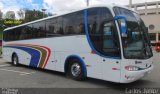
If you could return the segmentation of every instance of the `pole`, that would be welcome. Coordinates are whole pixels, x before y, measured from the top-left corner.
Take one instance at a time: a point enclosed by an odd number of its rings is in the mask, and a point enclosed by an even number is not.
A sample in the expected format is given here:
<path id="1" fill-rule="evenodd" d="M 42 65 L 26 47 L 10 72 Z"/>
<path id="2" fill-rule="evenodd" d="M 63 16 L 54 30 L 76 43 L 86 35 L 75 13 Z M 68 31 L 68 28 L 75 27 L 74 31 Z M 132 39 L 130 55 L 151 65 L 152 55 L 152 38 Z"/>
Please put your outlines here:
<path id="1" fill-rule="evenodd" d="M 87 6 L 89 6 L 89 0 L 87 0 Z"/>
<path id="2" fill-rule="evenodd" d="M 42 9 L 43 15 L 43 19 L 45 14 L 46 9 Z"/>
<path id="3" fill-rule="evenodd" d="M 129 7 L 131 10 L 132 6 L 132 0 L 129 0 Z"/>

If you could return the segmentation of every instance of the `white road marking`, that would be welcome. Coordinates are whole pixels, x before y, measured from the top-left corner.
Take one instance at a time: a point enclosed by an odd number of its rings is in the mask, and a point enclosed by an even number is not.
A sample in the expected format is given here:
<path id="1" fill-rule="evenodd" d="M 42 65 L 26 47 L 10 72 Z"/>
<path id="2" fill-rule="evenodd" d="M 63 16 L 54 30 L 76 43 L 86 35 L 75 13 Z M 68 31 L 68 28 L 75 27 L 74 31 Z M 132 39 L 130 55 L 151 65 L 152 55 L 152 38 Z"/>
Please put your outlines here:
<path id="1" fill-rule="evenodd" d="M 30 72 L 32 73 L 20 74 L 21 75 L 28 75 L 36 73 L 34 72 Z"/>
<path id="2" fill-rule="evenodd" d="M 20 75 L 27 75 L 35 73 L 36 72 L 30 72 L 32 73 L 27 72 L 23 72 L 14 70 L 2 69 L 0 69 L 0 70 L 5 71 L 11 72 L 20 73 Z"/>
<path id="3" fill-rule="evenodd" d="M 10 65 L 12 64 L 2 64 L 4 65 L 0 65 L 0 67 L 12 66 Z"/>

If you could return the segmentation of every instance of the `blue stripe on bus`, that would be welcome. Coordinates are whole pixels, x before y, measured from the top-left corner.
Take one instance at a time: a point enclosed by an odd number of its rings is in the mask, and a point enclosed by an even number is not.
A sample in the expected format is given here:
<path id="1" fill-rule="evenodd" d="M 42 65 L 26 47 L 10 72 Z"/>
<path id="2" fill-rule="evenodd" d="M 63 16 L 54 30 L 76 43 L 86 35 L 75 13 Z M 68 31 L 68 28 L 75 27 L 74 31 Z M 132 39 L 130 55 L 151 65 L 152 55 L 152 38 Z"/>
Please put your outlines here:
<path id="1" fill-rule="evenodd" d="M 19 49 L 24 51 L 30 54 L 31 56 L 31 58 L 29 66 L 36 67 L 38 66 L 39 61 L 41 53 L 38 51 L 34 49 L 30 48 L 23 47 L 11 46 L 4 46 L 6 47 Z"/>
<path id="2" fill-rule="evenodd" d="M 89 23 L 88 22 L 88 13 L 86 8 L 84 11 L 84 19 L 85 27 L 85 31 L 87 38 L 89 44 L 92 50 L 98 55 L 102 57 L 107 58 L 120 59 L 120 57 L 116 57 L 106 56 L 99 53 L 94 47 L 90 39 L 89 33 L 88 29 L 89 31 L 88 27 Z"/>

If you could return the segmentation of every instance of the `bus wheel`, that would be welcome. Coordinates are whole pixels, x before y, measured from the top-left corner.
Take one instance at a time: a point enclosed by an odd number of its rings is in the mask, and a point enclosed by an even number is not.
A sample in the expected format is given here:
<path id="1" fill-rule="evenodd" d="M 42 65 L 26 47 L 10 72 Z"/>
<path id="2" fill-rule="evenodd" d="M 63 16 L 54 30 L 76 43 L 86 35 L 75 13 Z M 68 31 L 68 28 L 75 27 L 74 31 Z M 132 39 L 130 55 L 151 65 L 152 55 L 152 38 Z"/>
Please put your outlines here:
<path id="1" fill-rule="evenodd" d="M 70 77 L 74 79 L 75 80 L 80 80 L 78 81 L 83 80 L 84 80 L 85 76 L 84 78 L 84 73 L 81 63 L 79 62 L 80 61 L 75 59 L 71 61 L 69 68 L 69 73 Z"/>
<path id="2" fill-rule="evenodd" d="M 12 64 L 16 66 L 19 64 L 18 56 L 15 54 L 12 56 Z"/>

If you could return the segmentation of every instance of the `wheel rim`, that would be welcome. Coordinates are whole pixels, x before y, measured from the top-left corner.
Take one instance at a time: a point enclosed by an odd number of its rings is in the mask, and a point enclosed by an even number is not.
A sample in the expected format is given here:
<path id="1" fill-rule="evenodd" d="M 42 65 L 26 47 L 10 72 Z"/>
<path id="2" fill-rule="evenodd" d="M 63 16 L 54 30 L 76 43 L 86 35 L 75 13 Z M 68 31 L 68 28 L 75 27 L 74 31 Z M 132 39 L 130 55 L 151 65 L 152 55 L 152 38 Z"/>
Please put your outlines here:
<path id="1" fill-rule="evenodd" d="M 17 61 L 18 61 L 16 56 L 14 56 L 13 61 L 14 65 L 17 65 Z"/>
<path id="2" fill-rule="evenodd" d="M 71 72 L 74 77 L 77 77 L 81 72 L 81 67 L 78 63 L 74 63 L 71 67 Z"/>

